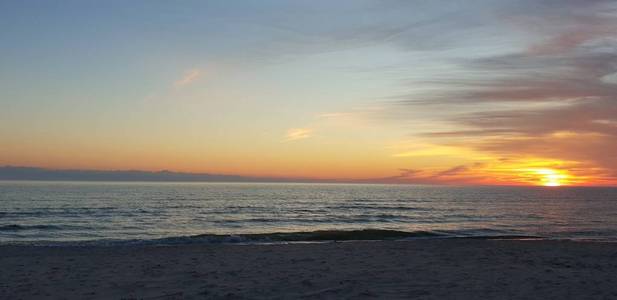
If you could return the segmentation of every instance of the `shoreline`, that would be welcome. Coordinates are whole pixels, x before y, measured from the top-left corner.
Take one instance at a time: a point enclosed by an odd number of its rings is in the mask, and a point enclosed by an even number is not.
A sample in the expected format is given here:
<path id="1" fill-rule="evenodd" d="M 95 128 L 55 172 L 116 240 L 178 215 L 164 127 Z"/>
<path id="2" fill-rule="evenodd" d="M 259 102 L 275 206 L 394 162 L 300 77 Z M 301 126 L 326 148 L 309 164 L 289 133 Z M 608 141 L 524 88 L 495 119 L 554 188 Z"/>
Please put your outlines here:
<path id="1" fill-rule="evenodd" d="M 0 277 L 0 298 L 7 299 L 29 298 L 36 299 L 58 298 L 79 299 L 245 299 L 298 298 L 318 299 L 363 298 L 477 299 L 522 298 L 542 299 L 549 298 L 574 299 L 589 297 L 596 298 L 617 298 L 617 246 L 610 242 L 588 242 L 561 240 L 522 240 L 446 238 L 442 239 L 421 239 L 402 241 L 369 241 L 251 244 L 126 245 L 119 247 L 97 246 L 78 246 L 54 247 L 15 245 L 0 245 L 0 263 L 3 267 Z"/>

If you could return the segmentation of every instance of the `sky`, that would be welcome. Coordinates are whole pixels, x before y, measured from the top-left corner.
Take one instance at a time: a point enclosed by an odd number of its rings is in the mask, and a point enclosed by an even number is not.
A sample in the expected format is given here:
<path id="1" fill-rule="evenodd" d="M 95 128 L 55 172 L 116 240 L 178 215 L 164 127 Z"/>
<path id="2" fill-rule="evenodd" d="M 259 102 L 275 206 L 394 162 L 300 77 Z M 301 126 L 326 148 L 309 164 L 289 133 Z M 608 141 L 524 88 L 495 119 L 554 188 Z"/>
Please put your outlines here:
<path id="1" fill-rule="evenodd" d="M 617 185 L 617 5 L 616 1 L 438 1 L 46 1 L 0 1 L 0 165 L 67 169 L 173 171 L 262 177 L 326 179 L 392 183 L 530 185 Z"/>

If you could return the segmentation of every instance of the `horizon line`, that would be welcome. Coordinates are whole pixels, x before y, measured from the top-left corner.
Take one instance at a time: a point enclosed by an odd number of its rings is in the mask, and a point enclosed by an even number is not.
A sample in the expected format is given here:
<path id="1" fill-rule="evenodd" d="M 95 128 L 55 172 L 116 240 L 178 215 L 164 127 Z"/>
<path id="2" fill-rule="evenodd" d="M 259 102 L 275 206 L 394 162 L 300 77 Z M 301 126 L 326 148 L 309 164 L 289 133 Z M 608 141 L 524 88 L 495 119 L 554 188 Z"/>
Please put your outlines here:
<path id="1" fill-rule="evenodd" d="M 134 169 L 87 169 L 69 168 L 65 169 L 28 166 L 2 165 L 0 169 L 0 181 L 38 181 L 61 182 L 151 182 L 190 183 L 296 183 L 301 184 L 305 183 L 322 184 L 367 184 L 435 186 L 488 187 L 532 187 L 557 188 L 536 185 L 516 183 L 508 184 L 478 184 L 459 182 L 417 182 L 397 180 L 391 180 L 376 178 L 353 179 L 345 178 L 341 179 L 325 178 L 297 177 L 257 176 L 200 172 L 186 172 L 163 169 L 154 171 Z M 617 187 L 610 185 L 563 185 L 562 187 Z"/>

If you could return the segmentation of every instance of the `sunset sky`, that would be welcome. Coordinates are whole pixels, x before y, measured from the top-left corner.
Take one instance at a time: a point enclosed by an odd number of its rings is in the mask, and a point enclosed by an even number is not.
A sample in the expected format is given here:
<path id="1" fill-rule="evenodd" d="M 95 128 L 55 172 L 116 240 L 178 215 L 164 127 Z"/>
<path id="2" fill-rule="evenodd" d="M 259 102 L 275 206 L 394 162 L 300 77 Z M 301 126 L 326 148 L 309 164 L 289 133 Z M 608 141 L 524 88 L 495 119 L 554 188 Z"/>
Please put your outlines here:
<path id="1" fill-rule="evenodd" d="M 564 185 L 617 185 L 617 1 L 266 1 L 79 1 L 1 1 L 0 11 L 0 165 L 27 166 L 62 169 L 135 170 L 167 170 L 266 177 L 309 178 L 404 183 Z"/>

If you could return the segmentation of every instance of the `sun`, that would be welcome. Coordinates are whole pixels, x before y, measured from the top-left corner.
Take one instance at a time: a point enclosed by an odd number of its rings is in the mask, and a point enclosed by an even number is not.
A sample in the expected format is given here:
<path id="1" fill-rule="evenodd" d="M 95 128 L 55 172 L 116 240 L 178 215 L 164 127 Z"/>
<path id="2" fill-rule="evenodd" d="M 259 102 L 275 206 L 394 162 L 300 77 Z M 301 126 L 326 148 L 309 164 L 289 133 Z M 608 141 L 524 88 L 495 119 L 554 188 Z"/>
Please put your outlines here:
<path id="1" fill-rule="evenodd" d="M 556 170 L 545 168 L 540 169 L 532 169 L 532 172 L 536 174 L 539 178 L 539 185 L 553 187 L 561 186 L 567 183 L 567 179 L 568 175 L 562 172 Z"/>

